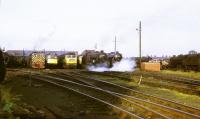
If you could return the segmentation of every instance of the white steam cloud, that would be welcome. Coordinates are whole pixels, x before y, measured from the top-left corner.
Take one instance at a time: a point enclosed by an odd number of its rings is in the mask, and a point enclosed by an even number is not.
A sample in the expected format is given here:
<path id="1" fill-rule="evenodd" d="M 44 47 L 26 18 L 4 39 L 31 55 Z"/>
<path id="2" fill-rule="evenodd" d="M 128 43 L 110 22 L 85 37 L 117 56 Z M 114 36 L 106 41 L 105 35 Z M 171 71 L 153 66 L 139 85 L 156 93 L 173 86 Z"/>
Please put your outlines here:
<path id="1" fill-rule="evenodd" d="M 105 66 L 89 66 L 88 69 L 90 71 L 100 72 L 109 71 L 118 71 L 122 72 L 129 71 L 134 71 L 135 65 L 135 60 L 133 59 L 124 58 L 119 62 L 114 63 L 112 68 L 108 68 Z"/>

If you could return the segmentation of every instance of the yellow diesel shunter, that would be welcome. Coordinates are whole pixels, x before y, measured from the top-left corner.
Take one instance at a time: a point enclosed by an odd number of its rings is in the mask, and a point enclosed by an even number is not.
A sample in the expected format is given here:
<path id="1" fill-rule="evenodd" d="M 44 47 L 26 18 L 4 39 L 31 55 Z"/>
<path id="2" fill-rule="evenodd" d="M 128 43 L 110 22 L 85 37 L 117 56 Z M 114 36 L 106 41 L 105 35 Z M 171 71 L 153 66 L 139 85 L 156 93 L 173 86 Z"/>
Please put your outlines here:
<path id="1" fill-rule="evenodd" d="M 30 67 L 33 68 L 41 69 L 45 68 L 45 54 L 42 52 L 35 52 L 31 54 L 30 57 Z"/>

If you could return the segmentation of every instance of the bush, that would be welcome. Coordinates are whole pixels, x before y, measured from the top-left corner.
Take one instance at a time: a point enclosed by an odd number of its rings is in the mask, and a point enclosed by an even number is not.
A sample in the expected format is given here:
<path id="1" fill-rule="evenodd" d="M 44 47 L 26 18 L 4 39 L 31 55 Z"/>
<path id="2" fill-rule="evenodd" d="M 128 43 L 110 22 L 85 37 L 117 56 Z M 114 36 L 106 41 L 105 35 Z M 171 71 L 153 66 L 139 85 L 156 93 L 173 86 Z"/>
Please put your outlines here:
<path id="1" fill-rule="evenodd" d="M 170 58 L 169 67 L 171 69 L 180 70 L 189 71 L 191 70 L 196 71 L 200 71 L 200 54 L 189 54 L 185 55 L 182 55 L 174 56 Z"/>

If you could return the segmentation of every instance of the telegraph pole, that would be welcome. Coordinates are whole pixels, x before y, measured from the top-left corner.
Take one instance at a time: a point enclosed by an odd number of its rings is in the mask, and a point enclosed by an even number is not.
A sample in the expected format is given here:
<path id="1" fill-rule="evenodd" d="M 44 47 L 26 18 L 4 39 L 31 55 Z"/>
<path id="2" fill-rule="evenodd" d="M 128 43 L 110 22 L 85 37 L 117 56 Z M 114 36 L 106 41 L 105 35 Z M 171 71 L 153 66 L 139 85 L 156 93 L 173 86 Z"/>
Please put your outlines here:
<path id="1" fill-rule="evenodd" d="M 117 40 L 115 35 L 115 39 L 114 43 L 115 41 L 114 50 L 116 54 L 116 44 Z"/>
<path id="2" fill-rule="evenodd" d="M 23 48 L 23 66 L 25 67 L 26 66 L 25 61 L 25 50 Z"/>
<path id="3" fill-rule="evenodd" d="M 135 29 L 139 32 L 139 63 L 141 66 L 141 30 L 142 32 L 141 27 L 141 20 L 139 23 L 139 28 Z"/>
<path id="4" fill-rule="evenodd" d="M 139 50 L 140 62 L 140 66 L 141 64 L 141 20 L 139 23 Z"/>

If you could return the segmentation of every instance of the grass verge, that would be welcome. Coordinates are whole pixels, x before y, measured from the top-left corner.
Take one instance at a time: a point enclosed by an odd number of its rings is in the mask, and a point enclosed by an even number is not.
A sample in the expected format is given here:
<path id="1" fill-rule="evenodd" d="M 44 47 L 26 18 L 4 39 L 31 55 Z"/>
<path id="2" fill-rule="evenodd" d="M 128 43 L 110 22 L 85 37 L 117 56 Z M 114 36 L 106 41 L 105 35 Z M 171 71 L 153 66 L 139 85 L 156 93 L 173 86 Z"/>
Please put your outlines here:
<path id="1" fill-rule="evenodd" d="M 186 72 L 178 70 L 177 71 L 169 70 L 163 70 L 159 73 L 163 74 L 174 75 L 176 75 L 185 77 L 199 79 L 200 81 L 200 72 L 196 72 L 192 71 Z"/>
<path id="2" fill-rule="evenodd" d="M 141 80 L 141 86 L 138 86 L 139 77 L 135 76 L 132 76 L 132 81 L 123 80 L 118 78 L 114 78 L 103 76 L 103 77 L 99 75 L 91 75 L 93 76 L 100 79 L 112 82 L 118 84 L 130 87 L 135 87 L 133 88 L 143 92 L 147 94 L 150 94 L 159 97 L 175 101 L 180 103 L 186 105 L 193 107 L 199 108 L 200 110 L 200 98 L 199 96 L 187 94 L 181 93 L 177 91 L 164 88 L 155 87 L 144 85 L 143 85 Z"/>

